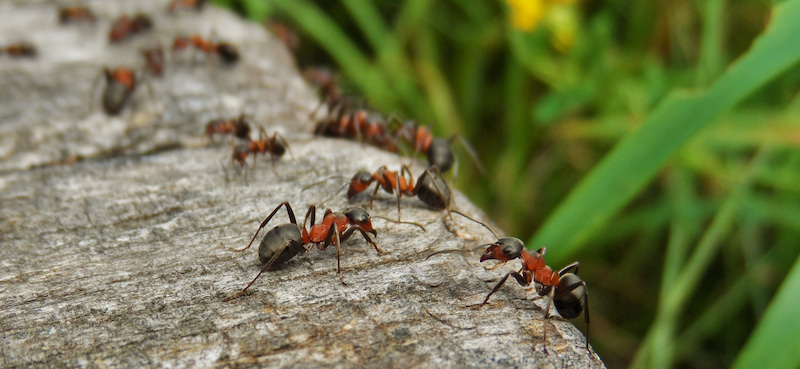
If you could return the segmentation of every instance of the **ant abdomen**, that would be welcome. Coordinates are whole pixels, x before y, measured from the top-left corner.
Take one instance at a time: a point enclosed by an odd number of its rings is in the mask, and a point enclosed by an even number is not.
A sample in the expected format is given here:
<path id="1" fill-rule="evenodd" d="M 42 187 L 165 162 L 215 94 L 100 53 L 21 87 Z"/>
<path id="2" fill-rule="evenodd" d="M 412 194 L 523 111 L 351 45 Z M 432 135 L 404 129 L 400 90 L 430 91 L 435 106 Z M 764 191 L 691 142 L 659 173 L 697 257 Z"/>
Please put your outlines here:
<path id="1" fill-rule="evenodd" d="M 430 171 L 421 177 L 416 186 L 417 196 L 427 205 L 433 208 L 440 209 L 448 208 L 451 201 L 451 195 L 449 187 L 441 176 L 437 172 L 439 171 Z"/>
<path id="2" fill-rule="evenodd" d="M 583 307 L 586 303 L 586 299 L 587 293 L 586 288 L 581 278 L 571 272 L 560 276 L 558 287 L 554 296 L 553 301 L 559 314 L 566 319 L 572 319 L 577 317 L 583 312 Z M 575 287 L 571 286 L 578 285 Z"/>
<path id="3" fill-rule="evenodd" d="M 274 257 L 277 252 L 281 253 L 273 263 L 283 263 L 289 260 L 295 256 L 306 251 L 302 241 L 302 234 L 297 224 L 287 223 L 278 226 L 269 231 L 262 240 L 259 249 L 259 259 L 262 264 L 266 263 Z"/>

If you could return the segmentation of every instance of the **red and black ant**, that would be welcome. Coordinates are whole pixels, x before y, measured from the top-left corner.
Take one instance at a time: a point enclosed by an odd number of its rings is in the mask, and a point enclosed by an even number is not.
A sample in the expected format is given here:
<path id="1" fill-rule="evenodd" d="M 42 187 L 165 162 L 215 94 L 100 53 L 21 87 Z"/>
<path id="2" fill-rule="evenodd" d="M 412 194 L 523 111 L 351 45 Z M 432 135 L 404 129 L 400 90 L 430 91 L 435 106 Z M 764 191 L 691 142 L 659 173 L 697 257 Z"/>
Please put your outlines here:
<path id="1" fill-rule="evenodd" d="M 342 213 L 326 209 L 321 223 L 315 224 L 316 205 L 311 205 L 306 214 L 302 228 L 298 225 L 293 210 L 288 202 L 283 202 L 274 209 L 262 222 L 247 247 L 233 251 L 240 252 L 245 251 L 252 245 L 261 229 L 265 227 L 282 206 L 286 207 L 290 223 L 281 224 L 270 230 L 263 238 L 259 247 L 259 261 L 266 264 L 254 279 L 241 291 L 235 295 L 224 300 L 229 301 L 242 296 L 251 285 L 267 270 L 275 263 L 284 263 L 298 254 L 306 252 L 315 245 L 322 251 L 332 244 L 336 245 L 337 255 L 337 271 L 341 284 L 346 285 L 342 276 L 340 264 L 341 242 L 346 241 L 354 232 L 358 232 L 363 236 L 367 243 L 372 245 L 379 254 L 383 253 L 367 233 L 377 236 L 377 231 L 373 228 L 369 214 L 362 208 L 348 208 Z M 305 228 L 310 216 L 310 228 Z"/>
<path id="2" fill-rule="evenodd" d="M 232 44 L 225 42 L 217 43 L 206 40 L 198 35 L 193 35 L 188 37 L 177 37 L 173 43 L 173 50 L 183 50 L 191 46 L 209 55 L 218 55 L 223 62 L 227 64 L 234 64 L 241 58 L 237 48 Z"/>
<path id="3" fill-rule="evenodd" d="M 244 138 L 246 141 L 233 146 L 233 152 L 228 163 L 238 162 L 241 167 L 246 168 L 246 159 L 250 154 L 254 154 L 254 165 L 256 155 L 269 153 L 271 159 L 273 171 L 277 174 L 275 167 L 275 157 L 281 158 L 287 150 L 291 151 L 287 142 L 280 134 L 276 132 L 270 138 L 267 134 L 263 127 L 259 127 L 259 139 L 254 141 L 248 137 Z M 227 170 L 222 162 L 223 159 L 219 159 L 226 177 L 226 182 L 228 177 Z M 246 170 L 245 172 L 245 181 L 247 184 Z"/>
<path id="4" fill-rule="evenodd" d="M 442 177 L 436 167 L 424 171 L 415 183 L 410 170 L 407 166 L 403 165 L 400 171 L 390 171 L 386 166 L 382 166 L 373 174 L 363 170 L 356 173 L 352 178 L 348 188 L 347 197 L 351 199 L 358 194 L 366 190 L 373 182 L 377 183 L 370 201 L 370 208 L 379 189 L 383 188 L 386 192 L 392 194 L 396 193 L 398 201 L 398 221 L 400 221 L 400 200 L 402 196 L 417 196 L 422 202 L 435 209 L 450 209 L 451 193 L 449 187 Z"/>
<path id="5" fill-rule="evenodd" d="M 281 41 L 292 54 L 296 52 L 299 46 L 299 37 L 296 31 L 281 20 L 275 19 L 269 19 L 266 24 L 267 28 Z"/>
<path id="6" fill-rule="evenodd" d="M 0 54 L 6 53 L 13 58 L 33 58 L 37 56 L 37 51 L 36 47 L 31 44 L 23 42 L 24 43 L 13 44 L 0 49 Z"/>
<path id="7" fill-rule="evenodd" d="M 165 63 L 165 57 L 163 47 L 160 45 L 149 48 L 141 48 L 139 51 L 145 61 L 145 64 L 150 73 L 156 76 L 162 76 L 163 74 Z"/>
<path id="8" fill-rule="evenodd" d="M 536 251 L 528 251 L 520 239 L 513 237 L 507 237 L 499 238 L 493 230 L 485 224 L 457 211 L 453 211 L 483 226 L 491 232 L 497 240 L 493 243 L 480 246 L 490 246 L 481 254 L 480 262 L 488 260 L 498 260 L 500 265 L 515 259 L 520 259 L 522 263 L 521 270 L 508 272 L 491 291 L 480 306 L 486 305 L 493 294 L 498 291 L 511 275 L 520 285 L 526 287 L 534 284 L 539 296 L 544 296 L 548 297 L 545 312 L 545 322 L 549 319 L 551 301 L 562 317 L 568 319 L 577 318 L 583 311 L 586 324 L 586 348 L 593 357 L 588 340 L 590 317 L 589 319 L 588 289 L 586 283 L 577 275 L 579 263 L 574 262 L 561 269 L 557 273 L 545 264 L 544 256 L 546 251 L 544 247 Z M 544 341 L 547 342 L 547 327 L 545 324 Z M 449 250 L 432 253 L 428 258 L 439 253 L 449 252 Z M 546 343 L 543 351 L 547 352 Z"/>
<path id="9" fill-rule="evenodd" d="M 153 25 L 151 18 L 145 14 L 139 13 L 132 18 L 127 15 L 123 15 L 115 21 L 109 33 L 109 38 L 110 42 L 115 43 L 121 42 L 138 33 L 151 29 Z"/>
<path id="10" fill-rule="evenodd" d="M 171 14 L 181 10 L 187 10 L 202 11 L 203 7 L 205 6 L 206 0 L 172 0 L 168 6 L 168 10 Z"/>
<path id="11" fill-rule="evenodd" d="M 136 87 L 136 75 L 132 70 L 124 67 L 120 67 L 112 69 L 106 68 L 103 71 L 106 82 L 106 86 L 103 92 L 102 99 L 104 111 L 109 115 L 118 115 L 122 110 L 132 95 Z"/>
<path id="12" fill-rule="evenodd" d="M 443 173 L 448 171 L 456 162 L 453 154 L 451 144 L 457 137 L 475 162 L 480 172 L 485 172 L 473 148 L 459 135 L 453 135 L 449 139 L 445 139 L 433 136 L 430 127 L 419 125 L 417 122 L 413 121 L 406 121 L 395 133 L 396 137 L 405 141 L 414 148 L 414 156 L 420 152 L 425 153 L 430 166 L 436 165 Z"/>
<path id="13" fill-rule="evenodd" d="M 225 120 L 226 119 L 218 119 L 210 121 L 206 126 L 206 135 L 212 138 L 214 134 L 224 135 L 228 134 L 232 134 L 236 137 L 243 140 L 249 140 L 251 136 L 249 136 L 251 128 L 249 124 L 245 120 L 245 115 L 242 114 L 237 118 Z"/>
<path id="14" fill-rule="evenodd" d="M 93 23 L 95 19 L 94 13 L 88 7 L 82 6 L 75 6 L 73 7 L 64 7 L 59 9 L 59 20 L 61 24 L 66 24 L 78 22 L 88 22 Z"/>

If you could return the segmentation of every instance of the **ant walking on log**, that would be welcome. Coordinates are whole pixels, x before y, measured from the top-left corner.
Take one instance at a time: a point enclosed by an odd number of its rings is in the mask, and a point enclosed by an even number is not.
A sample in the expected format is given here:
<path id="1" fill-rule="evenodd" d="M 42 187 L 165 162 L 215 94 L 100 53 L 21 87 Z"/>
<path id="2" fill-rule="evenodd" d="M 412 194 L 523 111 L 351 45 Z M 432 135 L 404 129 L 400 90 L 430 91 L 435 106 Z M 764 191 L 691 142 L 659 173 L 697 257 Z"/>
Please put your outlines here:
<path id="1" fill-rule="evenodd" d="M 264 236 L 259 247 L 259 261 L 266 264 L 254 279 L 241 291 L 235 295 L 224 300 L 229 301 L 242 296 L 251 285 L 267 270 L 275 263 L 284 263 L 298 254 L 309 251 L 315 244 L 322 251 L 332 244 L 336 245 L 337 257 L 337 271 L 341 284 L 346 285 L 343 279 L 340 265 L 341 243 L 351 237 L 355 232 L 359 232 L 364 238 L 367 243 L 372 245 L 379 254 L 383 253 L 367 233 L 377 236 L 377 231 L 373 228 L 369 214 L 362 208 L 348 208 L 342 213 L 326 209 L 321 223 L 315 224 L 316 205 L 311 205 L 308 210 L 302 228 L 298 225 L 292 208 L 288 202 L 283 202 L 274 209 L 262 222 L 247 247 L 233 251 L 240 252 L 245 251 L 252 245 L 261 229 L 265 227 L 281 207 L 285 206 L 287 211 L 290 222 L 276 226 Z M 310 216 L 310 228 L 305 228 Z"/>
<path id="2" fill-rule="evenodd" d="M 59 9 L 59 20 L 61 24 L 66 24 L 80 22 L 86 22 L 91 23 L 95 22 L 95 16 L 93 12 L 88 7 L 82 6 L 75 6 L 71 7 L 63 7 Z"/>
<path id="3" fill-rule="evenodd" d="M 446 173 L 456 162 L 455 158 L 452 151 L 452 144 L 457 137 L 473 160 L 481 174 L 486 172 L 477 156 L 476 152 L 462 136 L 456 134 L 447 139 L 432 136 L 431 127 L 419 125 L 416 121 L 411 121 L 407 121 L 399 128 L 395 132 L 396 137 L 404 140 L 415 149 L 412 158 L 421 152 L 425 154 L 430 166 L 436 166 L 440 169 L 442 173 Z"/>
<path id="4" fill-rule="evenodd" d="M 244 140 L 249 140 L 250 138 L 249 134 L 251 129 L 250 125 L 246 122 L 246 118 L 243 112 L 238 118 L 232 119 L 216 119 L 209 122 L 206 126 L 206 135 L 212 139 L 214 134 L 224 135 L 228 134 L 232 134 L 237 138 Z"/>
<path id="5" fill-rule="evenodd" d="M 138 33 L 152 29 L 153 23 L 150 17 L 144 14 L 139 13 L 132 18 L 127 15 L 123 15 L 113 24 L 109 34 L 109 41 L 112 43 L 119 43 L 129 38 Z"/>
<path id="6" fill-rule="evenodd" d="M 106 68 L 103 71 L 105 77 L 106 85 L 102 96 L 102 100 L 104 111 L 109 115 L 118 115 L 122 110 L 132 95 L 136 87 L 136 75 L 132 70 L 124 67 L 121 67 L 112 69 Z"/>
<path id="7" fill-rule="evenodd" d="M 546 251 L 544 247 L 536 251 L 528 251 L 520 239 L 513 237 L 506 237 L 500 238 L 489 226 L 466 215 L 457 211 L 453 211 L 481 225 L 490 231 L 497 240 L 493 243 L 479 246 L 489 246 L 482 254 L 480 262 L 488 260 L 498 260 L 500 265 L 515 259 L 520 259 L 522 263 L 520 270 L 508 272 L 491 291 L 480 306 L 486 305 L 493 294 L 498 291 L 511 275 L 521 286 L 527 287 L 533 283 L 539 296 L 546 296 L 544 339 L 545 343 L 544 350 L 547 354 L 547 321 L 550 317 L 550 306 L 552 302 L 562 318 L 571 319 L 577 318 L 583 311 L 586 324 L 586 350 L 594 357 L 589 345 L 588 338 L 590 317 L 589 319 L 588 289 L 586 283 L 577 275 L 579 263 L 574 262 L 561 269 L 557 273 L 545 264 L 544 256 Z M 451 251 L 447 250 L 430 254 L 428 258 L 434 255 Z"/>
<path id="8" fill-rule="evenodd" d="M 208 55 L 218 55 L 223 63 L 230 65 L 235 64 L 241 58 L 237 48 L 233 44 L 225 42 L 216 43 L 205 39 L 196 34 L 188 37 L 177 37 L 173 43 L 173 51 L 183 50 L 191 46 L 200 51 Z"/>
<path id="9" fill-rule="evenodd" d="M 385 166 L 380 167 L 375 173 L 371 174 L 366 171 L 359 171 L 352 178 L 348 188 L 347 196 L 348 200 L 360 193 L 367 190 L 372 183 L 377 183 L 369 203 L 371 207 L 379 189 L 383 188 L 386 192 L 392 194 L 396 193 L 398 201 L 398 221 L 400 221 L 400 200 L 402 196 L 412 197 L 416 196 L 423 202 L 429 206 L 438 209 L 449 209 L 451 200 L 451 193 L 449 187 L 442 177 L 436 167 L 424 171 L 422 175 L 417 179 L 416 184 L 409 168 L 404 164 L 400 171 L 391 171 Z"/>
<path id="10" fill-rule="evenodd" d="M 255 159 L 258 154 L 268 154 L 269 152 L 273 170 L 277 176 L 275 168 L 275 157 L 281 158 L 287 150 L 292 154 L 287 141 L 276 131 L 270 138 L 263 127 L 259 127 L 259 136 L 258 140 L 251 140 L 249 137 L 249 126 L 247 126 L 248 135 L 244 135 L 245 142 L 237 144 L 233 146 L 233 152 L 228 163 L 238 162 L 240 166 L 246 168 L 246 159 L 252 153 L 254 157 L 253 163 L 255 166 Z M 223 169 L 227 178 L 227 170 L 223 164 Z M 240 139 L 239 132 L 235 132 Z M 246 176 L 245 172 L 245 181 L 247 181 Z M 244 129 L 239 127 L 240 130 Z"/>

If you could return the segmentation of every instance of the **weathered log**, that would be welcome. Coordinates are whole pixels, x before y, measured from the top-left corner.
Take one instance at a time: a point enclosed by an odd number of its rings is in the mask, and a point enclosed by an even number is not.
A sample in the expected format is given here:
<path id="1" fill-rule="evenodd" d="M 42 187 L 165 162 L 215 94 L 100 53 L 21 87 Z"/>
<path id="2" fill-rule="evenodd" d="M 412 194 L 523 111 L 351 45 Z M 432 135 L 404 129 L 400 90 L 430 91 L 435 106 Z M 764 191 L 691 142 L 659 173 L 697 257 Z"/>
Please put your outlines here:
<path id="1" fill-rule="evenodd" d="M 285 49 L 263 29 L 218 9 L 168 16 L 165 1 L 127 3 L 106 1 L 89 3 L 99 16 L 95 25 L 60 27 L 54 3 L 0 3 L 0 35 L 23 35 L 40 49 L 38 60 L 0 60 L 0 291 L 1 366 L 133 367 L 152 366 L 205 367 L 242 366 L 299 367 L 603 367 L 586 351 L 584 334 L 569 322 L 557 317 L 543 321 L 544 300 L 510 282 L 486 306 L 478 307 L 492 287 L 515 263 L 488 271 L 470 248 L 492 240 L 491 233 L 467 220 L 428 208 L 416 198 L 402 198 L 402 219 L 423 224 L 426 229 L 374 219 L 380 255 L 359 236 L 343 244 L 341 262 L 345 286 L 338 281 L 335 248 L 309 251 L 263 274 L 246 295 L 229 302 L 222 301 L 241 290 L 260 270 L 256 246 L 240 254 L 230 249 L 245 247 L 267 213 L 283 201 L 290 201 L 300 221 L 311 203 L 335 210 L 352 206 L 341 193 L 327 200 L 348 180 L 335 178 L 302 191 L 304 187 L 331 176 L 350 176 L 360 169 L 373 170 L 382 165 L 399 168 L 401 158 L 358 143 L 312 137 L 308 113 L 318 104 L 314 94 L 302 81 Z M 140 64 L 135 48 L 157 39 L 166 46 L 177 34 L 211 34 L 213 29 L 219 39 L 235 42 L 244 54 L 240 65 L 223 68 L 212 60 L 189 61 L 172 58 L 163 79 L 150 79 L 154 99 L 142 85 L 121 116 L 109 118 L 101 111 L 95 85 L 104 66 Z M 204 123 L 221 115 L 234 117 L 243 111 L 289 138 L 292 153 L 272 164 L 264 156 L 246 171 L 227 164 L 231 149 L 226 140 L 203 137 Z M 111 20 L 121 13 L 136 11 L 152 13 L 157 30 L 126 45 L 107 46 L 107 31 Z M 396 218 L 396 198 L 380 193 L 370 214 Z M 480 219 L 486 219 L 458 192 L 453 206 Z M 289 221 L 282 209 L 267 228 Z M 464 250 L 456 253 L 425 257 L 438 250 Z M 542 340 L 546 324 L 548 343 Z"/>

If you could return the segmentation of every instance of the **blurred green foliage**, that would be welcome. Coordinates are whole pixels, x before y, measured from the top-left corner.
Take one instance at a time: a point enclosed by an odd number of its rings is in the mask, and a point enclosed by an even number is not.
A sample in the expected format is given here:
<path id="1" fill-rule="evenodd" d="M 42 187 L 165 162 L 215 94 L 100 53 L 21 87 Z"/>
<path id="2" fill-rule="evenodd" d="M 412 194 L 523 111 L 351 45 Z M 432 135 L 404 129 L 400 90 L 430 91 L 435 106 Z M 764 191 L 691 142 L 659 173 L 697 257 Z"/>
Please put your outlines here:
<path id="1" fill-rule="evenodd" d="M 800 0 L 766 2 L 753 0 L 727 1 L 530 0 L 522 1 L 412 0 L 404 1 L 219 0 L 220 5 L 230 7 L 258 22 L 274 16 L 296 27 L 301 36 L 299 66 L 329 64 L 339 70 L 348 92 L 361 94 L 378 110 L 432 123 L 437 136 L 463 135 L 477 150 L 489 173 L 481 177 L 462 149 L 457 185 L 511 235 L 530 239 L 529 248 L 548 246 L 548 263 L 556 269 L 572 260 L 581 260 L 581 274 L 591 288 L 592 343 L 609 367 L 799 367 L 799 324 L 791 309 L 800 299 L 800 99 Z M 531 17 L 533 28 L 528 32 L 515 17 Z"/>

